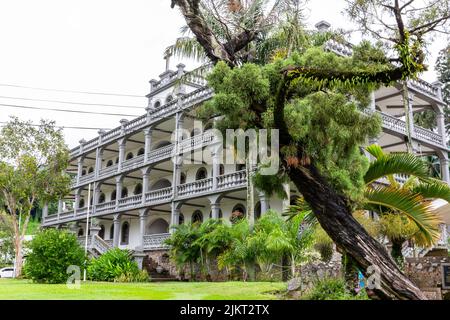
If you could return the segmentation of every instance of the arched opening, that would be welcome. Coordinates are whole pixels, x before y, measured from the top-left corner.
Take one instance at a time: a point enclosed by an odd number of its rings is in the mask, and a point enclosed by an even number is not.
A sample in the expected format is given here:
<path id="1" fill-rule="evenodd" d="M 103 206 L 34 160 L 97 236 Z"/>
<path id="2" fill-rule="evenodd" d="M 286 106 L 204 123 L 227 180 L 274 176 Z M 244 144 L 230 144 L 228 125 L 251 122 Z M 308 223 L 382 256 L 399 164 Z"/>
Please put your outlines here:
<path id="1" fill-rule="evenodd" d="M 100 229 L 98 235 L 100 238 L 104 239 L 105 235 L 105 229 L 104 225 L 100 225 Z"/>
<path id="2" fill-rule="evenodd" d="M 105 194 L 102 192 L 99 197 L 99 203 L 104 203 L 106 198 Z"/>
<path id="3" fill-rule="evenodd" d="M 261 216 L 261 203 L 262 202 L 258 201 L 255 206 L 254 211 L 255 215 L 255 219 L 259 219 Z"/>
<path id="4" fill-rule="evenodd" d="M 143 155 L 145 153 L 145 149 L 144 148 L 140 148 L 137 153 L 138 156 Z"/>
<path id="5" fill-rule="evenodd" d="M 84 231 L 83 228 L 80 228 L 78 231 L 77 235 L 79 236 L 77 237 L 80 237 L 84 235 Z"/>
<path id="6" fill-rule="evenodd" d="M 138 183 L 135 187 L 133 192 L 134 194 L 135 195 L 142 194 L 143 188 L 141 183 Z"/>
<path id="7" fill-rule="evenodd" d="M 127 187 L 123 187 L 122 190 L 121 194 L 121 198 L 125 198 L 128 197 L 128 191 Z"/>
<path id="8" fill-rule="evenodd" d="M 88 171 L 88 175 L 89 174 L 94 172 L 94 168 L 93 167 L 89 167 Z"/>
<path id="9" fill-rule="evenodd" d="M 199 169 L 198 170 L 196 174 L 196 180 L 200 180 L 208 178 L 207 177 L 207 170 L 203 167 Z"/>
<path id="10" fill-rule="evenodd" d="M 131 152 L 129 152 L 126 156 L 126 160 L 129 160 L 133 158 L 134 156 L 135 155 Z"/>
<path id="11" fill-rule="evenodd" d="M 244 218 L 245 218 L 245 212 L 246 212 L 245 208 L 246 207 L 241 204 L 237 204 L 233 207 L 231 216 L 229 220 L 233 223 L 235 223 L 240 220 Z"/>
<path id="12" fill-rule="evenodd" d="M 106 166 L 107 167 L 109 167 L 113 165 L 113 160 L 108 160 Z"/>
<path id="13" fill-rule="evenodd" d="M 85 202 L 84 198 L 81 198 L 79 201 L 79 205 L 78 203 L 79 208 L 83 208 L 85 206 Z"/>
<path id="14" fill-rule="evenodd" d="M 154 107 L 155 108 L 159 108 L 161 106 L 161 102 L 159 100 L 155 102 Z"/>
<path id="15" fill-rule="evenodd" d="M 200 210 L 196 210 L 192 215 L 191 220 L 192 223 L 202 223 L 203 221 L 203 214 Z"/>
<path id="16" fill-rule="evenodd" d="M 186 182 L 186 175 L 183 173 L 181 173 L 180 178 L 180 184 L 185 184 Z"/>
<path id="17" fill-rule="evenodd" d="M 172 101 L 173 101 L 173 96 L 172 95 L 168 95 L 166 99 L 166 103 L 168 103 Z"/>
<path id="18" fill-rule="evenodd" d="M 156 182 L 155 182 L 151 188 L 151 190 L 156 190 L 171 187 L 171 182 L 169 180 L 165 179 L 161 179 Z"/>
<path id="19" fill-rule="evenodd" d="M 182 224 L 184 224 L 185 218 L 184 220 L 184 216 L 181 212 L 179 215 L 179 222 L 180 226 Z"/>
<path id="20" fill-rule="evenodd" d="M 109 238 L 111 240 L 113 240 L 114 236 L 114 224 L 111 224 Z"/>
<path id="21" fill-rule="evenodd" d="M 224 166 L 223 164 L 220 164 L 219 169 L 219 175 L 223 175 L 225 171 Z"/>
<path id="22" fill-rule="evenodd" d="M 121 244 L 124 245 L 128 244 L 129 240 L 129 223 L 125 221 L 122 225 L 121 232 Z"/>
<path id="23" fill-rule="evenodd" d="M 118 156 L 115 160 L 115 164 L 118 164 L 119 163 L 119 159 Z"/>
<path id="24" fill-rule="evenodd" d="M 147 226 L 146 234 L 155 234 L 168 233 L 169 227 L 169 225 L 167 221 L 161 218 L 158 218 Z"/>
<path id="25" fill-rule="evenodd" d="M 111 194 L 111 201 L 117 200 L 116 199 L 116 195 L 117 197 L 116 192 L 116 190 L 113 190 Z"/>
<path id="26" fill-rule="evenodd" d="M 86 171 L 84 168 L 82 171 L 82 176 L 86 175 Z"/>

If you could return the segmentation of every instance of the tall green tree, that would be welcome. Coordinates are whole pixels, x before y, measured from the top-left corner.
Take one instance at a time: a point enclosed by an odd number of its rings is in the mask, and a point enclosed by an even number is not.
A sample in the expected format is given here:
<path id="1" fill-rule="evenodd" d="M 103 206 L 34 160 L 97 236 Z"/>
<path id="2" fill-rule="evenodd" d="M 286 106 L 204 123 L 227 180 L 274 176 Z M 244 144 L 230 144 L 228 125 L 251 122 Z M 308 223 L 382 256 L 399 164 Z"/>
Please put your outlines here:
<path id="1" fill-rule="evenodd" d="M 288 176 L 310 205 L 319 222 L 335 243 L 353 257 L 363 272 L 370 266 L 375 265 L 380 268 L 381 286 L 374 291 L 380 298 L 425 299 L 423 294 L 398 268 L 381 245 L 368 234 L 352 216 L 352 201 L 358 197 L 357 186 L 361 186 L 364 162 L 357 152 L 357 146 L 378 130 L 373 117 L 363 118 L 357 111 L 367 105 L 368 91 L 373 90 L 379 85 L 388 85 L 397 80 L 404 81 L 425 70 L 423 42 L 425 36 L 439 27 L 448 27 L 448 1 L 427 1 L 426 9 L 417 8 L 409 13 L 414 1 L 395 0 L 349 1 L 350 16 L 364 27 L 372 26 L 379 22 L 359 16 L 366 13 L 376 18 L 376 10 L 388 10 L 388 14 L 395 17 L 393 25 L 389 25 L 392 36 L 378 36 L 395 56 L 390 60 L 378 49 L 366 45 L 366 50 L 356 50 L 351 58 L 338 58 L 316 48 L 306 52 L 300 48 L 294 48 L 304 55 L 297 56 L 287 54 L 275 55 L 273 63 L 260 67 L 241 63 L 253 61 L 247 54 L 242 61 L 242 54 L 271 24 L 267 19 L 272 11 L 263 10 L 268 1 L 227 1 L 171 0 L 172 7 L 177 6 L 185 18 L 187 24 L 211 62 L 218 65 L 209 80 L 216 93 L 210 105 L 213 111 L 226 115 L 221 128 L 279 128 L 282 167 L 280 171 Z M 227 39 L 216 32 L 216 25 L 227 26 L 227 16 L 235 16 L 239 20 L 233 20 L 233 28 L 228 28 Z M 212 10 L 204 4 L 212 2 L 223 4 L 223 14 L 214 13 L 214 22 L 210 18 Z M 232 90 L 235 79 L 243 85 L 237 91 Z M 278 22 L 283 15 L 277 13 Z M 337 133 L 334 137 L 327 129 Z M 357 100 L 348 99 L 352 94 Z M 318 142 L 315 147 L 310 142 Z"/>
<path id="2" fill-rule="evenodd" d="M 438 80 L 443 83 L 442 92 L 443 99 L 447 106 L 444 109 L 445 113 L 446 127 L 446 131 L 448 135 L 450 131 L 450 70 L 450 45 L 440 51 L 436 64 L 435 68 L 438 75 Z"/>
<path id="3" fill-rule="evenodd" d="M 68 149 L 64 142 L 62 129 L 57 129 L 54 122 L 42 120 L 37 127 L 30 122 L 24 122 L 13 116 L 10 121 L 3 127 L 0 133 L 0 196 L 11 217 L 14 234 L 14 242 L 16 269 L 16 275 L 21 276 L 23 261 L 22 253 L 24 236 L 27 230 L 30 217 L 30 211 L 37 202 L 52 202 L 68 193 L 70 184 L 70 178 L 65 172 L 68 162 Z"/>

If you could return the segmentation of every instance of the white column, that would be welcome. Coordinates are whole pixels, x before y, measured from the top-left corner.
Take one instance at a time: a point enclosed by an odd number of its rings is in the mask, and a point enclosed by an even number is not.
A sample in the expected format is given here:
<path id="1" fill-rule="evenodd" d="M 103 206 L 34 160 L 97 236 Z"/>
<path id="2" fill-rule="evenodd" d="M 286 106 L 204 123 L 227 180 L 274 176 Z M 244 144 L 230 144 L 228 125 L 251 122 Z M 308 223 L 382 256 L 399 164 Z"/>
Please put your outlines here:
<path id="1" fill-rule="evenodd" d="M 150 127 L 143 130 L 144 134 L 145 147 L 144 148 L 144 163 L 148 162 L 149 155 L 151 151 L 152 135 L 152 128 Z"/>
<path id="2" fill-rule="evenodd" d="M 441 179 L 447 183 L 448 184 L 450 184 L 449 167 L 449 160 L 447 155 L 444 155 L 446 156 L 440 158 L 441 174 Z"/>
<path id="3" fill-rule="evenodd" d="M 113 238 L 113 247 L 118 247 L 119 243 L 120 231 L 120 214 L 115 214 L 113 218 L 114 231 Z"/>
<path id="4" fill-rule="evenodd" d="M 445 122 L 445 117 L 444 113 L 440 110 L 437 114 L 436 120 L 437 122 L 438 132 L 442 137 L 442 143 L 445 147 L 447 143 L 446 135 Z"/>
<path id="5" fill-rule="evenodd" d="M 80 189 L 76 189 L 75 192 L 75 197 L 74 212 L 76 215 L 77 210 L 79 207 L 79 203 L 80 199 L 81 191 Z"/>
<path id="6" fill-rule="evenodd" d="M 48 216 L 48 204 L 49 203 L 45 202 L 42 209 L 42 221 L 45 222 L 45 220 Z"/>
<path id="7" fill-rule="evenodd" d="M 117 177 L 116 178 L 116 209 L 117 209 L 119 204 L 119 200 L 121 199 L 123 183 L 123 177 L 121 176 Z"/>
<path id="8" fill-rule="evenodd" d="M 169 232 L 172 233 L 175 231 L 172 227 L 178 225 L 179 223 L 179 216 L 180 210 L 178 207 L 178 203 L 174 202 L 172 202 L 171 205 L 171 216 L 170 227 Z"/>
<path id="9" fill-rule="evenodd" d="M 259 195 L 260 202 L 261 206 L 261 216 L 268 211 L 270 207 L 269 202 L 269 200 L 264 192 L 260 192 Z"/>
<path id="10" fill-rule="evenodd" d="M 119 154 L 118 168 L 118 172 L 120 172 L 122 170 L 122 166 L 124 159 L 125 156 L 126 140 L 127 139 L 123 138 L 118 140 Z"/>
<path id="11" fill-rule="evenodd" d="M 142 249 L 144 246 L 144 241 L 145 229 L 145 225 L 147 216 L 146 212 L 148 211 L 146 209 L 143 209 L 139 210 L 139 220 L 140 230 L 139 245 Z"/>
<path id="12" fill-rule="evenodd" d="M 79 159 L 78 157 L 77 164 L 77 186 L 80 182 L 80 179 L 82 175 L 83 166 L 84 162 L 84 157 L 80 157 Z"/>
<path id="13" fill-rule="evenodd" d="M 141 170 L 142 174 L 142 203 L 145 203 L 145 195 L 147 191 L 148 193 L 149 183 L 149 172 L 150 172 L 149 168 L 144 168 Z"/>
<path id="14" fill-rule="evenodd" d="M 216 190 L 217 188 L 217 177 L 219 176 L 220 172 L 220 168 L 219 153 L 217 152 L 212 152 L 212 170 L 213 186 L 213 190 Z"/>
<path id="15" fill-rule="evenodd" d="M 220 204 L 218 203 L 211 203 L 211 218 L 214 219 L 219 219 L 220 215 Z"/>
<path id="16" fill-rule="evenodd" d="M 173 193 L 173 198 L 177 198 L 177 188 L 180 182 L 182 163 L 182 156 L 179 155 L 179 146 L 178 146 L 181 141 L 182 137 L 183 123 L 183 114 L 180 112 L 175 115 L 175 149 L 176 151 L 174 157 L 172 158 L 173 164 L 173 177 L 172 181 Z"/>
<path id="17" fill-rule="evenodd" d="M 103 149 L 101 148 L 97 148 L 96 151 L 96 161 L 95 165 L 94 176 L 97 178 L 101 169 L 103 158 Z"/>

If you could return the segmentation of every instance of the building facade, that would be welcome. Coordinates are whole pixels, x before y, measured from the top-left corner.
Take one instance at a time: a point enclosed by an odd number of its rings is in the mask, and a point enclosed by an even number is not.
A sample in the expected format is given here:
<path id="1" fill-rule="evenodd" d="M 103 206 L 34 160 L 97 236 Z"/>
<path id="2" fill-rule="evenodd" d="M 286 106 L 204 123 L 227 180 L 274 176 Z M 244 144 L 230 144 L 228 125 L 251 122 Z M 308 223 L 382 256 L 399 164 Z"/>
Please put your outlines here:
<path id="1" fill-rule="evenodd" d="M 171 226 L 190 221 L 204 221 L 211 218 L 229 219 L 232 213 L 240 212 L 245 215 L 247 208 L 247 171 L 244 164 L 228 164 L 223 162 L 223 154 L 218 152 L 217 141 L 210 129 L 214 123 L 208 123 L 198 126 L 192 112 L 197 106 L 211 98 L 213 94 L 203 78 L 194 76 L 184 77 L 186 73 L 184 64 L 179 64 L 176 71 L 167 70 L 159 76 L 160 80 L 151 80 L 146 113 L 131 121 L 121 120 L 119 126 L 109 131 L 99 131 L 98 136 L 88 141 L 81 140 L 80 145 L 70 151 L 69 171 L 75 174 L 72 183 L 72 190 L 69 196 L 59 201 L 58 212 L 50 216 L 44 209 L 43 227 L 71 227 L 80 237 L 91 231 L 88 243 L 100 253 L 110 247 L 127 248 L 146 253 L 166 249 L 163 242 L 170 234 Z M 411 122 L 413 113 L 431 110 L 436 113 L 436 130 L 432 131 L 412 124 L 413 149 L 417 154 L 435 156 L 439 159 L 441 177 L 445 182 L 450 182 L 447 141 L 444 122 L 444 104 L 439 82 L 431 84 L 421 80 L 410 80 L 408 84 Z M 390 87 L 383 87 L 372 94 L 371 112 L 377 112 L 381 117 L 383 131 L 376 141 L 387 152 L 405 151 L 407 135 L 400 83 Z M 285 188 L 291 199 L 285 200 L 268 196 L 257 190 L 253 191 L 255 219 L 270 208 L 282 213 L 299 194 L 293 185 L 286 184 Z M 330 41 L 325 48 L 341 55 L 351 55 L 351 47 Z M 89 211 L 89 219 L 95 217 L 96 225 L 89 231 L 86 225 Z M 447 239 L 447 226 L 443 226 L 443 239 Z M 174 134 L 177 130 L 183 129 L 183 134 Z M 193 161 L 186 163 L 186 155 Z M 406 177 L 397 178 L 404 181 Z"/>

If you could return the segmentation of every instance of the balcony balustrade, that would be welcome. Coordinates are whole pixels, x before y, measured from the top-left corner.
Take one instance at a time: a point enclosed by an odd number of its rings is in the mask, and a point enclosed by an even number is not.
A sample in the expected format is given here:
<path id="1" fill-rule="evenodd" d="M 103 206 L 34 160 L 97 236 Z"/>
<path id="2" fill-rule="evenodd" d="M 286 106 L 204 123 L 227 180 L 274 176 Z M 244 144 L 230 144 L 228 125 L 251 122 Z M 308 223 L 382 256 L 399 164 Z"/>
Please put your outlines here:
<path id="1" fill-rule="evenodd" d="M 144 245 L 144 249 L 150 250 L 161 249 L 166 249 L 170 247 L 163 242 L 167 239 L 170 238 L 170 233 L 162 233 L 160 234 L 156 234 L 144 235 L 143 238 Z"/>
<path id="2" fill-rule="evenodd" d="M 142 203 L 142 194 L 137 194 L 139 195 L 135 195 L 124 198 L 118 200 L 118 207 L 121 208 L 126 208 L 135 206 Z"/>
<path id="3" fill-rule="evenodd" d="M 208 178 L 184 184 L 178 186 L 178 196 L 180 197 L 193 195 L 210 191 L 213 189 L 213 178 Z"/>

